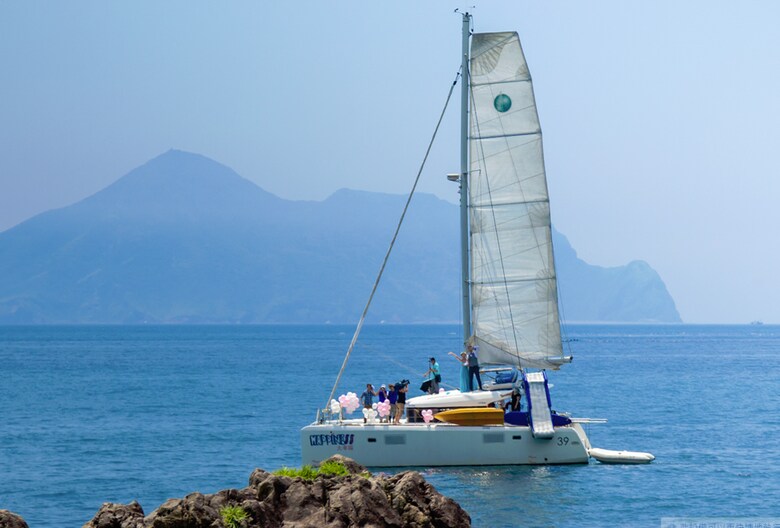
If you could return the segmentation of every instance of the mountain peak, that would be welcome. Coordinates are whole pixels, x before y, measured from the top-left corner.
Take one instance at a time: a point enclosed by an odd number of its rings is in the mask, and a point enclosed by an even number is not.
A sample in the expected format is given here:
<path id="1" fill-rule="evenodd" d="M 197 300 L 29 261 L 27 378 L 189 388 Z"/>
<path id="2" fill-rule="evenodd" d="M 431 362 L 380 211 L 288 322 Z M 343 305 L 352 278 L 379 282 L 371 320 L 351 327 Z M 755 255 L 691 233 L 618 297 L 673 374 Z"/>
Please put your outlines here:
<path id="1" fill-rule="evenodd" d="M 170 149 L 131 171 L 109 186 L 76 205 L 90 209 L 109 209 L 118 213 L 147 214 L 152 213 L 154 217 L 163 214 L 173 215 L 183 211 L 213 212 L 240 209 L 244 206 L 255 206 L 257 202 L 270 202 L 278 199 L 252 182 L 240 176 L 232 169 L 205 156 L 180 150 Z"/>
<path id="2" fill-rule="evenodd" d="M 212 159 L 200 154 L 177 149 L 169 149 L 169 150 L 151 159 L 130 173 L 131 174 L 142 168 L 151 166 L 157 170 L 166 169 L 166 172 L 181 173 L 191 170 L 196 170 L 201 171 L 207 168 L 214 170 L 227 170 L 238 176 L 232 169 Z"/>
<path id="3" fill-rule="evenodd" d="M 247 185 L 257 186 L 240 176 L 230 168 L 205 156 L 180 150 L 171 149 L 159 155 L 128 173 L 106 189 L 135 185 L 158 185 L 162 183 L 179 185 L 183 187 L 199 187 L 203 185 L 222 187 L 230 185 Z"/>

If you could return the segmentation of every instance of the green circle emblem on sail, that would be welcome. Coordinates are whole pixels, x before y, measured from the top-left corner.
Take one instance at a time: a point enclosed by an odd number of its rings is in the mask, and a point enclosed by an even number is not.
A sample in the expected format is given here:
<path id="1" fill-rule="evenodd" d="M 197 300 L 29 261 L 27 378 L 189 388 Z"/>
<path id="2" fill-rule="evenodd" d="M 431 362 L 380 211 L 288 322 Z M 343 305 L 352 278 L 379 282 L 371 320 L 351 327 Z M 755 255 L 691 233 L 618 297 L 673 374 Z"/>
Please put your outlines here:
<path id="1" fill-rule="evenodd" d="M 505 94 L 500 94 L 494 98 L 494 106 L 497 111 L 503 113 L 507 111 L 511 108 L 512 102 L 509 96 Z"/>

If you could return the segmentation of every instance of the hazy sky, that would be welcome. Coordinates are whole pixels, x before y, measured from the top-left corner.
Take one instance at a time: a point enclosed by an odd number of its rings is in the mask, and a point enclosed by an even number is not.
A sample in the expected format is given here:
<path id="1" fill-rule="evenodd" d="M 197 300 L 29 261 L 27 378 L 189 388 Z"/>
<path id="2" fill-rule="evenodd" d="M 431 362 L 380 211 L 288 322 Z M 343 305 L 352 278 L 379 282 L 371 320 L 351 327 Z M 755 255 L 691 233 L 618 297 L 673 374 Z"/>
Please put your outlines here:
<path id="1" fill-rule="evenodd" d="M 451 11 L 475 2 L 280 1 L 274 2 L 139 1 L 135 2 L 3 0 L 0 9 L 0 231 L 45 210 L 70 204 L 99 190 L 140 164 L 172 147 L 197 152 L 224 163 L 269 191 L 290 199 L 322 199 L 341 187 L 398 193 L 407 193 L 460 60 L 460 17 Z M 777 230 L 780 226 L 778 166 L 780 107 L 780 2 L 653 1 L 559 2 L 543 1 L 479 2 L 474 11 L 476 31 L 518 30 L 533 76 L 542 125 L 554 222 L 587 262 L 618 266 L 636 258 L 646 260 L 662 275 L 686 322 L 746 322 L 757 319 L 780 324 Z M 456 202 L 456 186 L 445 181 L 445 173 L 458 171 L 457 114 L 450 112 L 421 189 Z"/>

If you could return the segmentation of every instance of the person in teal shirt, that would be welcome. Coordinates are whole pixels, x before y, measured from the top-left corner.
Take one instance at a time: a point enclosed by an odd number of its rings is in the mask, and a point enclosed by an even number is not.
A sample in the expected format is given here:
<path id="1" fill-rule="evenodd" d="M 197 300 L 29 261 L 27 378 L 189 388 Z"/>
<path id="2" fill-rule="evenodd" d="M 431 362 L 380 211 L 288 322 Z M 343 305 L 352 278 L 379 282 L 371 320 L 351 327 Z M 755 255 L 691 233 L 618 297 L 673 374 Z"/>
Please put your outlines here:
<path id="1" fill-rule="evenodd" d="M 430 366 L 428 370 L 425 374 L 426 378 L 425 379 L 430 382 L 428 389 L 429 394 L 435 394 L 439 392 L 439 383 L 441 382 L 441 378 L 439 365 L 434 357 L 431 357 L 429 360 Z"/>

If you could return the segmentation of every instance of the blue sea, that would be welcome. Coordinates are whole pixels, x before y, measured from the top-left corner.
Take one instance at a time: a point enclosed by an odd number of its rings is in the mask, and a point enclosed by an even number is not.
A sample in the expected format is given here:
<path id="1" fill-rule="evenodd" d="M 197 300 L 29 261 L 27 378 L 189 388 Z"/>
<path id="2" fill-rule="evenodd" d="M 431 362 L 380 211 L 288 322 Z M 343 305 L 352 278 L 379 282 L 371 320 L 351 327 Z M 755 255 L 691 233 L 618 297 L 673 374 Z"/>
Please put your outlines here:
<path id="1" fill-rule="evenodd" d="M 313 420 L 317 406 L 324 406 L 350 340 L 353 327 L 329 326 L 36 326 L 0 327 L 0 507 L 21 514 L 32 527 L 79 527 L 91 518 L 105 500 L 123 503 L 138 499 L 148 514 L 168 498 L 246 485 L 251 469 L 300 465 L 299 428 Z M 567 327 L 567 352 L 574 355 L 573 363 L 551 374 L 553 408 L 582 417 L 609 418 L 609 424 L 587 426 L 593 447 L 653 452 L 657 461 L 645 466 L 590 465 L 534 467 L 422 468 L 422 472 L 442 492 L 460 502 L 478 527 L 515 526 L 660 526 L 662 517 L 727 518 L 780 518 L 780 326 L 585 325 Z M 460 334 L 456 326 L 386 326 L 366 326 L 337 394 L 407 378 L 417 385 L 431 355 L 439 358 L 445 384 L 457 385 L 459 364 L 445 353 L 459 348 Z"/>

